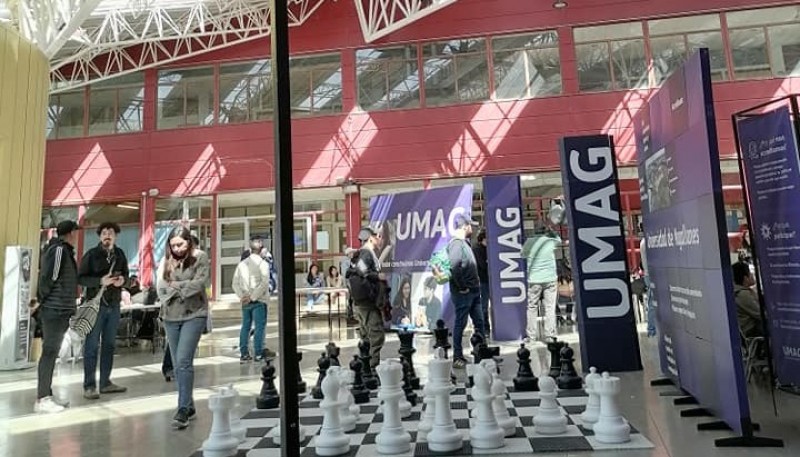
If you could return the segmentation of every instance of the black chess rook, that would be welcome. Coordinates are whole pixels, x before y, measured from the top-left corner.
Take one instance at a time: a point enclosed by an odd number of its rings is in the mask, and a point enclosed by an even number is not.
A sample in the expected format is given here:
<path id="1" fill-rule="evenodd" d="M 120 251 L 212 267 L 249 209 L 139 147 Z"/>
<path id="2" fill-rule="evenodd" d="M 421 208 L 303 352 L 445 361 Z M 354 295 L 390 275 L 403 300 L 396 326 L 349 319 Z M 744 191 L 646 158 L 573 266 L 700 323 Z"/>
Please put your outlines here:
<path id="1" fill-rule="evenodd" d="M 558 388 L 566 390 L 582 389 L 582 378 L 577 373 L 574 364 L 574 353 L 573 349 L 566 345 L 561 349 L 560 356 L 561 367 L 560 370 L 560 374 L 557 379 Z"/>
<path id="2" fill-rule="evenodd" d="M 256 399 L 256 407 L 259 409 L 271 409 L 278 408 L 280 404 L 280 397 L 275 386 L 276 370 L 271 363 L 273 359 L 265 359 L 265 364 L 262 368 L 262 387 L 259 395 Z"/>
<path id="3" fill-rule="evenodd" d="M 518 368 L 516 377 L 513 380 L 515 391 L 522 391 L 527 392 L 539 390 L 538 383 L 538 379 L 534 374 L 531 365 L 531 355 L 530 350 L 525 347 L 525 344 L 521 344 L 520 348 L 517 352 L 517 356 Z"/>

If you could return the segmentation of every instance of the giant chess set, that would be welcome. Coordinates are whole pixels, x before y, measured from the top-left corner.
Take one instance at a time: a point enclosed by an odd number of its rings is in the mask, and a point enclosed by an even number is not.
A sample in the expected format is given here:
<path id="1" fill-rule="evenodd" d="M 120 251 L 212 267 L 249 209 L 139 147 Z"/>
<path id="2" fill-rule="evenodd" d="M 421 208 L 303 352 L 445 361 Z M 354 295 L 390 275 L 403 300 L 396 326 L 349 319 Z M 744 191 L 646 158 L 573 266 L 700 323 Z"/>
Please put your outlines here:
<path id="1" fill-rule="evenodd" d="M 435 354 L 428 366 L 428 379 L 423 383 L 417 378 L 413 363 L 413 333 L 401 333 L 400 358 L 383 360 L 374 370 L 369 367 L 369 344 L 362 340 L 359 346 L 360 355 L 355 355 L 346 369 L 339 361 L 340 349 L 331 342 L 318 361 L 319 377 L 310 394 L 299 396 L 301 456 L 364 456 L 387 455 L 418 456 L 520 455 L 535 452 L 565 452 L 653 448 L 652 444 L 621 416 L 616 401 L 620 388 L 619 379 L 606 373 L 598 374 L 593 367 L 583 381 L 575 372 L 572 349 L 558 341 L 550 341 L 551 370 L 537 379 L 531 370 L 530 352 L 523 343 L 517 353 L 518 370 L 513 382 L 500 379 L 499 348 L 491 348 L 478 336 L 472 338 L 474 363 L 468 366 L 469 378 L 465 386 L 456 385 L 452 372 L 452 362 L 448 357 L 448 331 L 442 322 L 436 330 Z M 275 387 L 275 369 L 268 359 L 263 369 L 263 388 L 256 401 L 257 407 L 241 418 L 235 412 L 239 396 L 232 387 L 222 389 L 208 400 L 213 417 L 211 434 L 195 456 L 216 457 L 239 456 L 268 457 L 281 455 L 280 398 Z"/>

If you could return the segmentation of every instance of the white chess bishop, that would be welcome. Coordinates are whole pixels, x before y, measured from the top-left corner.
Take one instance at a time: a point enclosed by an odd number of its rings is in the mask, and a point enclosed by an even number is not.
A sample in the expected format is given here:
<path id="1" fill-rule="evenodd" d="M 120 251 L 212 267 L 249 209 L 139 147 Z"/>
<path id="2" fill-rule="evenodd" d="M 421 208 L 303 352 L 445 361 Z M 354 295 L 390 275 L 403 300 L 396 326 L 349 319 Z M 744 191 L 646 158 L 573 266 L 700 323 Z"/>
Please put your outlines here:
<path id="1" fill-rule="evenodd" d="M 434 452 L 451 452 L 463 448 L 463 437 L 457 429 L 453 420 L 450 399 L 450 394 L 453 387 L 451 382 L 450 375 L 452 367 L 452 361 L 444 357 L 444 348 L 436 348 L 434 358 L 429 361 L 429 378 L 428 385 L 431 389 L 431 393 L 435 396 L 433 425 L 431 431 L 427 433 L 428 448 Z"/>
<path id="2" fill-rule="evenodd" d="M 234 405 L 235 399 L 234 394 L 226 389 L 222 389 L 215 394 L 209 397 L 209 408 L 213 414 L 211 431 L 208 439 L 203 442 L 203 457 L 227 457 L 235 453 L 239 443 L 238 439 L 232 435 L 230 425 L 230 412 Z"/>
<path id="3" fill-rule="evenodd" d="M 620 413 L 617 405 L 616 398 L 620 390 L 620 378 L 609 376 L 609 373 L 604 372 L 601 378 L 593 380 L 593 388 L 600 397 L 600 408 L 599 419 L 594 425 L 593 430 L 596 438 L 600 443 L 609 444 L 615 444 L 624 443 L 630 441 L 630 426 Z"/>
<path id="4" fill-rule="evenodd" d="M 541 401 L 537 414 L 533 417 L 534 428 L 537 433 L 544 435 L 557 435 L 566 433 L 567 429 L 567 417 L 561 413 L 559 406 L 556 400 L 556 382 L 551 376 L 541 376 L 539 379 L 540 397 Z"/>
<path id="5" fill-rule="evenodd" d="M 587 405 L 585 410 L 581 415 L 581 421 L 585 429 L 592 430 L 599 417 L 600 409 L 600 398 L 595 389 L 595 381 L 601 378 L 595 367 L 590 367 L 590 373 L 585 378 L 585 382 L 586 386 L 585 391 L 589 395 Z"/>
<path id="6" fill-rule="evenodd" d="M 382 454 L 398 454 L 410 451 L 411 436 L 403 427 L 399 408 L 401 399 L 405 399 L 405 394 L 402 388 L 402 365 L 392 358 L 381 363 L 375 368 L 381 382 L 378 395 L 384 406 L 383 410 L 384 418 L 380 431 L 375 439 L 377 451 Z"/>
<path id="7" fill-rule="evenodd" d="M 317 455 L 325 457 L 337 456 L 348 453 L 350 449 L 350 439 L 344 432 L 341 426 L 339 413 L 342 405 L 345 401 L 339 398 L 340 384 L 339 371 L 341 367 L 334 366 L 329 368 L 321 387 L 323 395 L 323 399 L 320 403 L 320 407 L 323 411 L 324 415 L 321 431 L 315 439 L 314 449 Z"/>

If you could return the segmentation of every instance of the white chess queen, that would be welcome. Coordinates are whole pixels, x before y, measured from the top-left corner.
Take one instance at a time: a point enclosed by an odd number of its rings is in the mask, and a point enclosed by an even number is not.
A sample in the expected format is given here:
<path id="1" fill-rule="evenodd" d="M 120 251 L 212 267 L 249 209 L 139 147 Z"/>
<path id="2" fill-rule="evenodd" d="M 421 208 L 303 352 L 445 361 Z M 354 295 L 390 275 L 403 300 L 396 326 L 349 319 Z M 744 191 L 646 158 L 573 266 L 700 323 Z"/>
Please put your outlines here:
<path id="1" fill-rule="evenodd" d="M 384 420 L 380 431 L 375 440 L 378 452 L 382 454 L 398 454 L 410 451 L 411 436 L 403 427 L 401 420 L 400 401 L 404 398 L 405 394 L 401 387 L 403 374 L 402 365 L 395 360 L 391 359 L 379 364 L 376 368 L 381 384 L 378 397 L 383 403 Z"/>

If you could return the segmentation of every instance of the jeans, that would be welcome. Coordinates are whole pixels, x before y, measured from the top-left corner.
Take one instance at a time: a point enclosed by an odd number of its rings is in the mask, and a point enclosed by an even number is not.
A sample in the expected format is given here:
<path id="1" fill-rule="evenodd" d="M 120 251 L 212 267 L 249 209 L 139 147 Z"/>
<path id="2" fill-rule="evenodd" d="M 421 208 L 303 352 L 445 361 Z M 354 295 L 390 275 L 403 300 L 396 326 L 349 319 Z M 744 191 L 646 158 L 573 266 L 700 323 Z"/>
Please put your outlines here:
<path id="1" fill-rule="evenodd" d="M 242 307 L 242 324 L 240 332 L 240 340 L 239 344 L 241 356 L 249 356 L 249 333 L 252 325 L 255 324 L 254 341 L 253 345 L 255 357 L 260 357 L 263 352 L 263 348 L 267 318 L 267 305 L 262 302 L 252 302 Z"/>
<path id="2" fill-rule="evenodd" d="M 484 336 L 484 323 L 483 314 L 481 306 L 481 299 L 480 290 L 477 288 L 463 294 L 458 292 L 451 292 L 451 298 L 453 301 L 456 316 L 453 337 L 454 359 L 463 359 L 463 349 L 462 344 L 463 334 L 466 327 L 468 316 L 472 319 L 474 331 Z"/>
<path id="3" fill-rule="evenodd" d="M 193 396 L 194 376 L 194 370 L 193 361 L 200 338 L 206 326 L 207 318 L 203 316 L 194 318 L 184 321 L 168 321 L 164 323 L 167 335 L 170 352 L 172 357 L 178 393 L 178 408 L 194 408 Z"/>
<path id="4" fill-rule="evenodd" d="M 84 345 L 84 381 L 83 386 L 84 390 L 96 388 L 96 374 L 99 349 L 100 369 L 100 389 L 107 387 L 110 383 L 110 375 L 112 370 L 116 339 L 120 317 L 120 306 L 110 306 L 100 305 L 96 323 L 91 332 L 87 335 Z"/>
<path id="5" fill-rule="evenodd" d="M 656 331 L 656 311 L 655 306 L 652 305 L 653 294 L 652 289 L 652 285 L 650 281 L 648 276 L 644 276 L 644 281 L 647 288 L 645 308 L 646 309 L 647 331 L 647 336 L 655 336 L 657 332 Z"/>
<path id="6" fill-rule="evenodd" d="M 557 282 L 550 283 L 535 283 L 529 285 L 528 298 L 527 323 L 526 330 L 527 336 L 532 339 L 539 339 L 537 326 L 539 310 L 539 301 L 542 300 L 545 310 L 545 323 L 544 327 L 546 337 L 557 337 L 556 313 L 557 293 Z"/>
<path id="7" fill-rule="evenodd" d="M 480 282 L 481 305 L 484 319 L 485 329 L 485 335 L 491 335 L 491 317 L 489 311 L 490 289 L 490 284 L 487 282 Z"/>
<path id="8" fill-rule="evenodd" d="M 167 345 L 164 354 L 162 362 L 162 375 L 166 378 L 167 376 L 174 377 L 173 362 L 172 357 L 170 352 L 169 345 Z"/>
<path id="9" fill-rule="evenodd" d="M 38 370 L 37 400 L 52 395 L 52 381 L 55 365 L 64 337 L 69 327 L 69 320 L 74 311 L 72 310 L 63 310 L 44 307 L 39 310 L 39 318 L 43 334 L 42 353 L 39 361 Z"/>
<path id="10" fill-rule="evenodd" d="M 308 311 L 313 310 L 314 305 L 318 303 L 323 300 L 324 296 L 320 293 L 311 293 L 307 294 L 307 307 Z"/>

